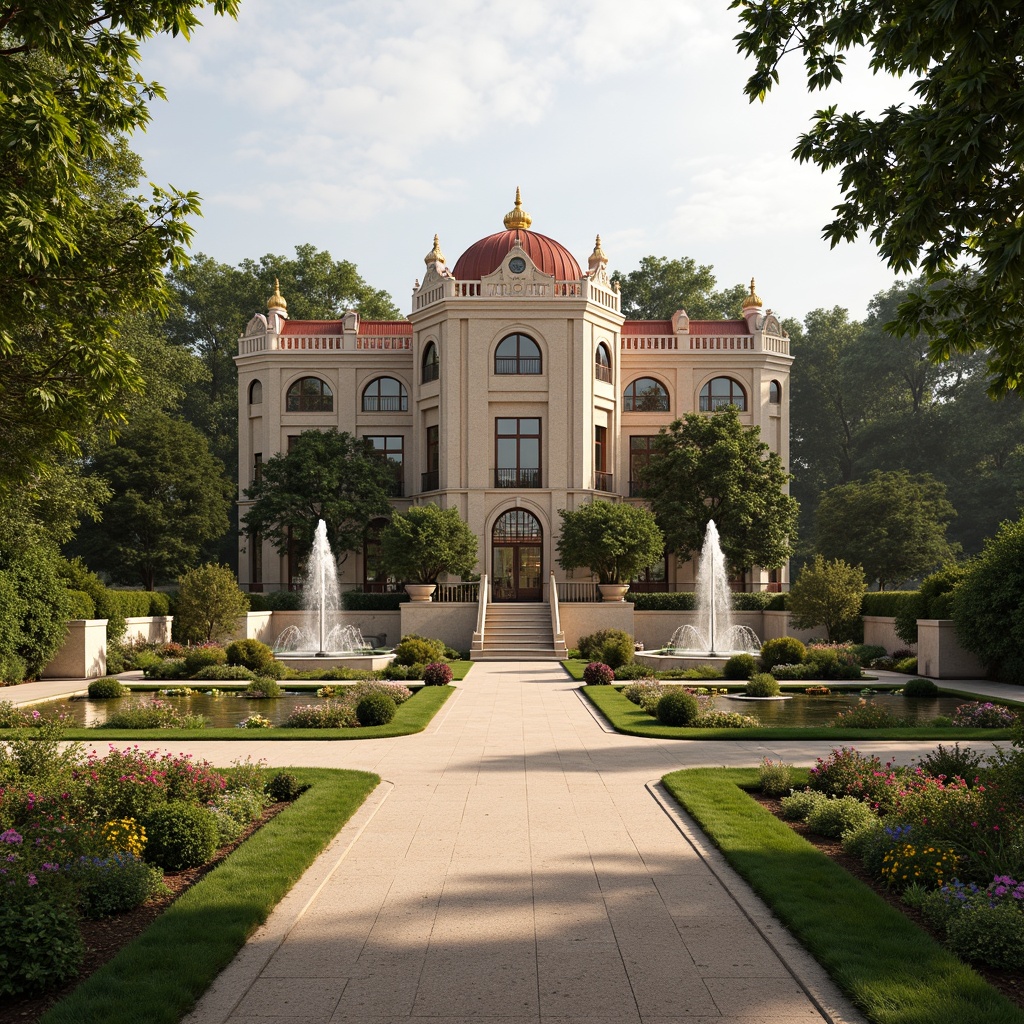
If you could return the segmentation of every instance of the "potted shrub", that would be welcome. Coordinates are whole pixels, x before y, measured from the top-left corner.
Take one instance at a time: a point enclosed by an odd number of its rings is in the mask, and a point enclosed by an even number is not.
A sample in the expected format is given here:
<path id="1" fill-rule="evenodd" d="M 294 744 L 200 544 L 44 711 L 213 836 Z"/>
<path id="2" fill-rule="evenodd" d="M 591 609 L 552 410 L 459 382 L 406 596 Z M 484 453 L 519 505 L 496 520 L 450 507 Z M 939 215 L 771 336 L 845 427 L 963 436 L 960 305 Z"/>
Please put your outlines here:
<path id="1" fill-rule="evenodd" d="M 446 573 L 462 577 L 472 572 L 477 562 L 477 538 L 455 508 L 442 509 L 435 504 L 430 503 L 394 513 L 390 522 L 382 531 L 380 537 L 380 562 L 387 573 L 405 581 L 411 600 L 430 601 L 439 576 Z"/>
<path id="2" fill-rule="evenodd" d="M 597 577 L 603 600 L 623 600 L 631 578 L 664 556 L 664 538 L 651 512 L 645 508 L 623 502 L 617 503 L 599 500 L 581 506 L 575 510 L 558 510 L 562 520 L 562 531 L 557 543 L 558 561 L 563 570 L 568 571 L 578 568 L 587 568 Z"/>

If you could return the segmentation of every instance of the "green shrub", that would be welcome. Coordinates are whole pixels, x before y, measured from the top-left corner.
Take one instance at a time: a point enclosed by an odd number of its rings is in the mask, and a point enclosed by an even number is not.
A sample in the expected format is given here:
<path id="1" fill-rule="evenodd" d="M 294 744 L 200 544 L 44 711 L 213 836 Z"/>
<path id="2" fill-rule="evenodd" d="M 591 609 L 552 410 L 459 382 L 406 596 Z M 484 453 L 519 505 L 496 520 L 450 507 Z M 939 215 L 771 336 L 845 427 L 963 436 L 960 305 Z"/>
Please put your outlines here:
<path id="1" fill-rule="evenodd" d="M 772 667 L 769 672 L 779 681 L 798 681 L 818 678 L 818 669 L 816 665 L 810 664 L 780 664 Z"/>
<path id="2" fill-rule="evenodd" d="M 26 672 L 26 662 L 14 652 L 0 653 L 0 682 L 13 685 L 19 684 L 24 680 Z"/>
<path id="3" fill-rule="evenodd" d="M 960 777 L 972 785 L 985 759 L 984 755 L 976 753 L 969 747 L 960 748 L 958 741 L 950 748 L 939 744 L 934 750 L 917 759 L 917 765 L 928 775 L 936 778 L 942 775 L 947 779 Z"/>
<path id="4" fill-rule="evenodd" d="M 586 685 L 606 685 L 612 683 L 615 678 L 614 672 L 608 665 L 595 661 L 590 663 L 584 668 L 583 675 L 583 680 Z"/>
<path id="5" fill-rule="evenodd" d="M 206 727 L 206 719 L 201 715 L 189 715 L 178 711 L 161 699 L 155 699 L 144 705 L 118 710 L 109 715 L 106 721 L 99 728 L 124 729 L 176 728 L 199 729 Z"/>
<path id="6" fill-rule="evenodd" d="M 341 595 L 343 608 L 348 611 L 378 611 L 399 610 L 401 604 L 409 601 L 409 596 L 406 592 L 384 593 L 366 593 L 349 590 Z"/>
<path id="7" fill-rule="evenodd" d="M 247 827 L 261 816 L 264 806 L 264 798 L 262 793 L 256 793 L 249 789 L 238 789 L 221 793 L 210 808 L 214 815 L 218 833 L 217 845 L 224 845 L 238 839 Z"/>
<path id="8" fill-rule="evenodd" d="M 787 606 L 790 612 L 792 625 L 799 630 L 824 626 L 827 639 L 833 641 L 851 637 L 858 632 L 862 632 L 862 621 L 860 615 L 861 600 L 866 588 L 863 569 L 859 566 L 852 566 L 838 558 L 827 562 L 819 553 L 813 561 L 804 565 L 789 592 Z"/>
<path id="9" fill-rule="evenodd" d="M 938 696 L 939 691 L 938 687 L 932 680 L 920 678 L 916 678 L 908 681 L 903 688 L 903 696 L 910 698 L 926 698 Z"/>
<path id="10" fill-rule="evenodd" d="M 750 728 L 757 727 L 761 724 L 757 716 L 743 715 L 737 712 L 718 711 L 711 709 L 702 712 L 694 725 L 699 728 Z"/>
<path id="11" fill-rule="evenodd" d="M 627 634 L 617 637 L 609 637 L 602 646 L 598 660 L 603 662 L 616 671 L 621 667 L 629 665 L 633 661 L 635 648 L 633 637 Z"/>
<path id="12" fill-rule="evenodd" d="M 693 668 L 685 669 L 676 669 L 666 670 L 658 673 L 658 678 L 665 680 L 716 680 L 722 678 L 720 671 L 713 665 L 700 665 Z"/>
<path id="13" fill-rule="evenodd" d="M 723 668 L 723 675 L 725 679 L 734 680 L 742 680 L 749 679 L 756 670 L 757 666 L 755 658 L 750 653 L 740 653 L 731 656 L 726 662 Z"/>
<path id="14" fill-rule="evenodd" d="M 759 767 L 759 782 L 761 791 L 768 796 L 781 796 L 790 790 L 792 782 L 792 766 L 788 765 L 781 761 L 773 761 L 767 758 L 763 758 Z"/>
<path id="15" fill-rule="evenodd" d="M 782 664 L 794 665 L 803 663 L 806 657 L 806 646 L 797 638 L 785 636 L 767 640 L 762 646 L 760 654 L 760 666 L 763 671 L 770 671 L 774 666 Z"/>
<path id="16" fill-rule="evenodd" d="M 591 661 L 603 661 L 602 654 L 606 644 L 610 641 L 617 641 L 621 646 L 614 649 L 621 651 L 624 656 L 628 644 L 628 656 L 620 664 L 627 664 L 632 661 L 632 656 L 634 648 L 634 641 L 631 635 L 621 630 L 615 629 L 603 629 L 588 635 L 580 637 L 577 644 L 582 658 Z M 608 662 L 604 662 L 613 668 L 618 667 Z"/>
<path id="17" fill-rule="evenodd" d="M 867 822 L 876 817 L 874 812 L 868 805 L 853 796 L 827 798 L 817 803 L 810 811 L 805 820 L 809 830 L 819 835 L 839 839 L 843 833 L 864 826 Z"/>
<path id="18" fill-rule="evenodd" d="M 891 728 L 902 727 L 908 724 L 906 720 L 895 715 L 888 709 L 873 702 L 862 699 L 856 705 L 846 711 L 838 712 L 829 724 L 833 727 L 858 728 Z"/>
<path id="19" fill-rule="evenodd" d="M 860 615 L 890 617 L 896 617 L 908 605 L 912 605 L 919 591 L 901 591 L 889 590 L 887 591 L 876 591 L 864 593 L 861 600 Z"/>
<path id="20" fill-rule="evenodd" d="M 877 815 L 844 832 L 841 837 L 843 852 L 859 860 L 867 866 L 869 859 L 874 869 L 868 869 L 873 876 L 877 876 L 885 853 L 891 848 L 893 840 L 885 830 L 885 823 Z M 877 847 L 877 859 L 874 852 Z"/>
<path id="21" fill-rule="evenodd" d="M 700 714 L 700 704 L 694 696 L 681 688 L 670 690 L 663 695 L 658 702 L 656 712 L 659 723 L 671 726 L 689 726 L 695 724 Z"/>
<path id="22" fill-rule="evenodd" d="M 422 678 L 425 685 L 449 685 L 452 681 L 453 675 L 451 667 L 447 664 L 434 662 L 425 666 L 423 671 Z"/>
<path id="23" fill-rule="evenodd" d="M 418 662 L 408 665 L 404 665 L 400 664 L 396 661 L 392 661 L 381 670 L 381 674 L 382 678 L 392 680 L 418 680 L 422 679 L 425 663 Z"/>
<path id="24" fill-rule="evenodd" d="M 282 696 L 283 691 L 277 681 L 267 676 L 256 676 L 242 692 L 245 697 L 251 699 L 275 699 Z"/>
<path id="25" fill-rule="evenodd" d="M 69 619 L 96 619 L 95 603 L 91 595 L 84 591 L 68 589 L 67 594 L 67 612 Z"/>
<path id="26" fill-rule="evenodd" d="M 825 794 L 809 789 L 797 791 L 781 799 L 781 815 L 784 819 L 802 821 L 806 819 L 813 809 L 828 799 Z"/>
<path id="27" fill-rule="evenodd" d="M 252 681 L 255 677 L 255 672 L 241 665 L 209 665 L 192 674 L 191 678 L 195 680 L 206 681 L 212 680 L 217 681 Z"/>
<path id="28" fill-rule="evenodd" d="M 628 591 L 624 599 L 634 604 L 635 611 L 692 611 L 696 608 L 695 594 L 691 592 L 638 592 Z"/>
<path id="29" fill-rule="evenodd" d="M 651 678 L 644 681 L 631 683 L 622 688 L 621 693 L 628 700 L 652 716 L 656 716 L 658 702 L 665 691 L 661 684 Z"/>
<path id="30" fill-rule="evenodd" d="M 84 957 L 85 947 L 79 931 L 77 915 L 73 906 L 50 899 L 34 897 L 30 890 L 23 893 L 8 889 L 0 906 L 0 997 L 39 993 L 55 988 L 76 977 Z"/>
<path id="31" fill-rule="evenodd" d="M 225 652 L 228 665 L 245 667 L 258 675 L 270 674 L 275 660 L 273 651 L 271 647 L 253 638 L 247 638 L 233 641 L 227 645 Z"/>
<path id="32" fill-rule="evenodd" d="M 1024 966 L 1024 914 L 1017 907 L 1002 905 L 993 907 L 978 905 L 954 914 L 947 924 L 947 942 L 951 950 L 965 960 L 984 964 L 998 969 L 1019 970 Z"/>
<path id="33" fill-rule="evenodd" d="M 646 679 L 652 679 L 656 676 L 653 669 L 637 662 L 621 666 L 615 670 L 615 678 L 619 681 L 626 681 Z"/>
<path id="34" fill-rule="evenodd" d="M 886 656 L 887 652 L 885 647 L 880 645 L 854 644 L 851 649 L 861 667 L 869 667 L 875 659 Z"/>
<path id="35" fill-rule="evenodd" d="M 302 592 L 285 590 L 271 592 L 263 594 L 249 594 L 250 610 L 258 612 L 267 611 L 296 611 L 302 609 Z"/>
<path id="36" fill-rule="evenodd" d="M 388 695 L 376 692 L 365 694 L 358 702 L 356 706 L 356 716 L 361 726 L 381 726 L 390 723 L 396 714 L 397 708 L 394 700 Z"/>
<path id="37" fill-rule="evenodd" d="M 909 657 L 897 661 L 894 667 L 895 671 L 906 674 L 916 674 L 918 670 L 918 659 L 915 657 Z"/>
<path id="38" fill-rule="evenodd" d="M 178 640 L 197 642 L 213 642 L 229 636 L 235 628 L 239 616 L 245 614 L 249 608 L 248 598 L 239 588 L 234 574 L 228 566 L 210 563 L 188 571 L 178 580 L 179 588 L 175 604 L 174 631 Z"/>
<path id="39" fill-rule="evenodd" d="M 762 672 L 753 674 L 748 681 L 745 690 L 745 695 L 749 697 L 766 698 L 779 696 L 781 691 L 778 681 L 769 673 Z"/>
<path id="40" fill-rule="evenodd" d="M 288 802 L 296 799 L 308 788 L 300 784 L 294 775 L 284 772 L 279 772 L 267 783 L 266 790 L 268 796 L 276 802 Z"/>
<path id="41" fill-rule="evenodd" d="M 144 855 L 146 861 L 169 871 L 179 871 L 206 863 L 216 851 L 218 832 L 215 819 L 209 809 L 181 802 L 172 802 L 157 807 L 148 813 L 143 820 L 147 838 Z"/>
<path id="42" fill-rule="evenodd" d="M 895 614 L 895 630 L 900 639 L 909 644 L 915 644 L 918 638 L 917 619 L 948 619 L 952 617 L 953 590 L 966 573 L 968 566 L 961 564 L 950 563 L 924 579 L 913 600 L 904 601 Z"/>
<path id="43" fill-rule="evenodd" d="M 348 702 L 328 700 L 321 704 L 299 706 L 293 709 L 285 723 L 284 727 L 321 729 L 348 728 L 354 727 L 359 724 L 355 710 Z"/>
<path id="44" fill-rule="evenodd" d="M 165 890 L 160 869 L 144 862 L 130 853 L 119 853 L 107 858 L 83 857 L 73 866 L 72 877 L 78 896 L 80 912 L 87 918 L 96 919 L 130 911 Z"/>
<path id="45" fill-rule="evenodd" d="M 185 655 L 184 663 L 186 672 L 190 677 L 208 666 L 222 666 L 227 664 L 227 657 L 224 649 L 217 646 L 202 646 L 188 649 Z"/>
<path id="46" fill-rule="evenodd" d="M 87 690 L 89 698 L 100 699 L 118 699 L 127 695 L 131 691 L 117 679 L 113 677 L 105 677 L 91 681 Z"/>
<path id="47" fill-rule="evenodd" d="M 423 638 L 415 634 L 409 634 L 402 637 L 399 643 L 395 648 L 395 664 L 407 666 L 418 664 L 422 665 L 444 661 L 445 644 L 439 640 Z"/>

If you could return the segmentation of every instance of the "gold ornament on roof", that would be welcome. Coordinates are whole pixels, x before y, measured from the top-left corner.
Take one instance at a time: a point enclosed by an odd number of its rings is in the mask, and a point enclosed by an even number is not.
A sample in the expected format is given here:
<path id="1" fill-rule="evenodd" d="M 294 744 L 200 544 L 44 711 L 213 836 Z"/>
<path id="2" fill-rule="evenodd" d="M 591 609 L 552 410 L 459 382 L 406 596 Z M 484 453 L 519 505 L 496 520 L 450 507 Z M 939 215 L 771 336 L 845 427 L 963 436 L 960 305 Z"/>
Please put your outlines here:
<path id="1" fill-rule="evenodd" d="M 503 222 L 506 230 L 529 229 L 532 222 L 532 218 L 522 207 L 520 188 L 517 185 L 514 209 L 505 215 Z"/>
<path id="2" fill-rule="evenodd" d="M 755 280 L 752 276 L 750 284 L 750 292 L 744 299 L 742 303 L 742 308 L 745 309 L 757 307 L 759 309 L 762 305 L 762 299 L 756 294 L 755 287 Z"/>
<path id="3" fill-rule="evenodd" d="M 594 250 L 589 258 L 589 262 L 601 261 L 602 262 L 607 263 L 608 259 L 602 247 L 600 234 L 596 235 Z"/>
<path id="4" fill-rule="evenodd" d="M 278 309 L 287 314 L 287 305 L 286 301 L 280 292 L 279 281 L 275 277 L 274 293 L 268 300 L 267 304 L 269 310 Z"/>
<path id="5" fill-rule="evenodd" d="M 425 264 L 429 265 L 433 263 L 446 263 L 445 258 L 439 246 L 439 236 L 435 233 L 433 248 L 430 253 L 427 254 L 424 259 Z"/>

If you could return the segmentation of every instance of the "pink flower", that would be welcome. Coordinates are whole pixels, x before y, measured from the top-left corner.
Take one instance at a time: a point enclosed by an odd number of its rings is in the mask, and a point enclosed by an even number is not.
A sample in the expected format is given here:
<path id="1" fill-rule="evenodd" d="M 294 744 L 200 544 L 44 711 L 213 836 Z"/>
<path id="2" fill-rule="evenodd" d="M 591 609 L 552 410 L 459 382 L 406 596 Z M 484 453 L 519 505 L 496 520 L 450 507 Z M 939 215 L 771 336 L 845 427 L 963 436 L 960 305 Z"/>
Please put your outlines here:
<path id="1" fill-rule="evenodd" d="M 28 884 L 30 887 L 35 886 L 39 883 L 36 877 L 33 873 L 29 873 L 27 877 Z"/>

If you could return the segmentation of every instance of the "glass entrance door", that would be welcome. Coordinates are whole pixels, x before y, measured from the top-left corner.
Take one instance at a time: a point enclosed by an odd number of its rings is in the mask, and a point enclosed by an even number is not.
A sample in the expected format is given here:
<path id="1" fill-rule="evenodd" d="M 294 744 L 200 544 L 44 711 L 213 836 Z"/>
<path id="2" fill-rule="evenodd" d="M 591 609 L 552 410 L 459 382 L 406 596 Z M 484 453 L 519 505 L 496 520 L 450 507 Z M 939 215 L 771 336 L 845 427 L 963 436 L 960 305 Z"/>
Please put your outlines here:
<path id="1" fill-rule="evenodd" d="M 540 524 L 532 514 L 517 508 L 502 515 L 495 524 L 492 534 L 492 601 L 540 601 L 542 594 L 542 537 Z"/>

